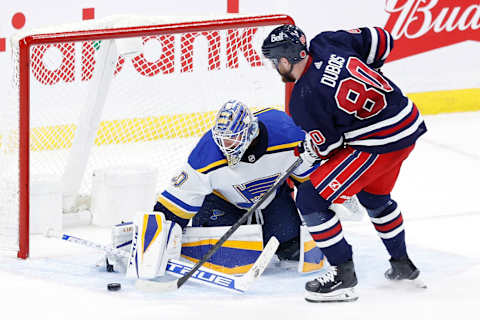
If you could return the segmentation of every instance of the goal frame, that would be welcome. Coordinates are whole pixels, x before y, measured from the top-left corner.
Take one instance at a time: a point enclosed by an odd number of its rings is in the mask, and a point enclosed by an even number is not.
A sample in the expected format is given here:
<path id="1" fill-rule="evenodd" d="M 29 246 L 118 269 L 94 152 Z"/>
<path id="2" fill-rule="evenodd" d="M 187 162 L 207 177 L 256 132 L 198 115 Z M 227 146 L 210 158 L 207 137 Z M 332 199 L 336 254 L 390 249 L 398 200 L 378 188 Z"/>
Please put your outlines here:
<path id="1" fill-rule="evenodd" d="M 126 38 L 174 33 L 195 32 L 209 31 L 213 29 L 220 30 L 247 27 L 256 27 L 286 24 L 296 24 L 290 16 L 283 14 L 275 14 L 244 17 L 238 17 L 188 22 L 172 23 L 156 25 L 115 28 L 111 29 L 100 29 L 29 35 L 19 40 L 18 46 L 19 52 L 18 70 L 19 74 L 19 175 L 18 249 L 17 258 L 28 259 L 30 247 L 30 219 L 29 215 L 30 209 L 30 49 L 33 45 L 98 40 L 104 40 L 118 38 Z M 285 84 L 285 107 L 288 111 L 288 103 L 293 84 Z"/>

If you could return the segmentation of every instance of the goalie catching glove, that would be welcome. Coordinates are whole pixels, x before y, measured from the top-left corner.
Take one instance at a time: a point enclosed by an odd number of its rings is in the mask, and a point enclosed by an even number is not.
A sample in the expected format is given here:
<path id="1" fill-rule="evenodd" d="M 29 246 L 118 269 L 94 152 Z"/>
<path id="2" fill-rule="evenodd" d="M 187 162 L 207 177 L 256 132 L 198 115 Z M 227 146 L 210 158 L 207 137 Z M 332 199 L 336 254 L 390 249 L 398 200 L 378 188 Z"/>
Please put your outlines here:
<path id="1" fill-rule="evenodd" d="M 109 264 L 117 271 L 122 272 L 126 271 L 127 277 L 134 278 L 151 279 L 165 274 L 165 270 L 169 259 L 176 259 L 180 258 L 181 246 L 182 230 L 180 226 L 174 222 L 166 220 L 162 212 L 151 212 L 147 213 L 141 212 L 136 215 L 133 223 L 123 223 L 112 228 L 112 243 L 115 248 L 125 250 L 129 252 L 129 258 L 121 258 L 117 256 L 107 255 L 107 269 Z"/>

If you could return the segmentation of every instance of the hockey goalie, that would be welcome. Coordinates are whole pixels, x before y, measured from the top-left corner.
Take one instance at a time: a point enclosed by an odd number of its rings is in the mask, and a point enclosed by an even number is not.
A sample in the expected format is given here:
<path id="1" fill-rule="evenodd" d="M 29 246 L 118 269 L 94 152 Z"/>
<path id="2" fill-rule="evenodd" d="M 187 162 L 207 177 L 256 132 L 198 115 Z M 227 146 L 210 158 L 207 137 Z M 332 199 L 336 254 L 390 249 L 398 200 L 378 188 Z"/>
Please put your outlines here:
<path id="1" fill-rule="evenodd" d="M 304 138 L 304 132 L 297 127 L 286 113 L 273 109 L 266 109 L 253 113 L 240 101 L 232 100 L 225 103 L 217 114 L 213 128 L 205 133 L 190 154 L 186 162 L 165 190 L 160 194 L 152 212 L 137 214 L 133 222 L 121 224 L 112 229 L 113 246 L 130 252 L 130 261 L 107 255 L 107 267 L 111 270 L 126 271 L 128 276 L 149 279 L 164 275 L 168 259 L 177 259 L 181 256 L 194 262 L 200 260 L 216 241 L 266 192 L 296 159 L 294 149 Z M 265 199 L 247 223 L 239 228 L 210 259 L 205 266 L 211 269 L 231 274 L 246 273 L 261 253 L 264 245 L 274 236 L 280 242 L 276 254 L 280 261 L 298 261 L 298 270 L 303 273 L 321 269 L 325 261 L 323 254 L 315 245 L 308 232 L 302 226 L 302 222 L 292 197 L 292 188 L 285 182 L 269 197 Z M 296 185 L 306 181 L 315 164 L 302 164 L 289 176 Z"/>

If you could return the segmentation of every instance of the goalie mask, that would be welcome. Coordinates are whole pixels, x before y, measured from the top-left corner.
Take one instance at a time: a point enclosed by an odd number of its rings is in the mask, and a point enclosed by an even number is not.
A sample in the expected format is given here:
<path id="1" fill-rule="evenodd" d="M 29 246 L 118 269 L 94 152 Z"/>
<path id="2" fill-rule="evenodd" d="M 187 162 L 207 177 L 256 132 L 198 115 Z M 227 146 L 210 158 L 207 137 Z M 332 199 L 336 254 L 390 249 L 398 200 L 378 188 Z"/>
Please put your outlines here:
<path id="1" fill-rule="evenodd" d="M 242 102 L 235 100 L 230 100 L 221 107 L 216 117 L 214 126 L 212 129 L 212 135 L 215 142 L 227 159 L 229 166 L 235 166 L 240 160 L 252 141 L 258 136 L 258 120 Z"/>

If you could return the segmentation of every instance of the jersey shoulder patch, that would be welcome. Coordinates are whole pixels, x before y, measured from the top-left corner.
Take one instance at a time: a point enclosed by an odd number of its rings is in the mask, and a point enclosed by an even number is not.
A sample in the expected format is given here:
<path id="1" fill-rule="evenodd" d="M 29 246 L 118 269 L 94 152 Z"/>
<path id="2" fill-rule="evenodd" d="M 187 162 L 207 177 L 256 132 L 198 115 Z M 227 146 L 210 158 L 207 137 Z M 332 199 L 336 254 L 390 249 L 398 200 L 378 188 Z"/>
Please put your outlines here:
<path id="1" fill-rule="evenodd" d="M 223 154 L 215 143 L 213 139 L 211 131 L 210 130 L 204 134 L 190 154 L 188 158 L 188 162 L 191 167 L 195 170 L 201 173 L 205 174 L 217 169 L 228 165 L 227 160 Z"/>

